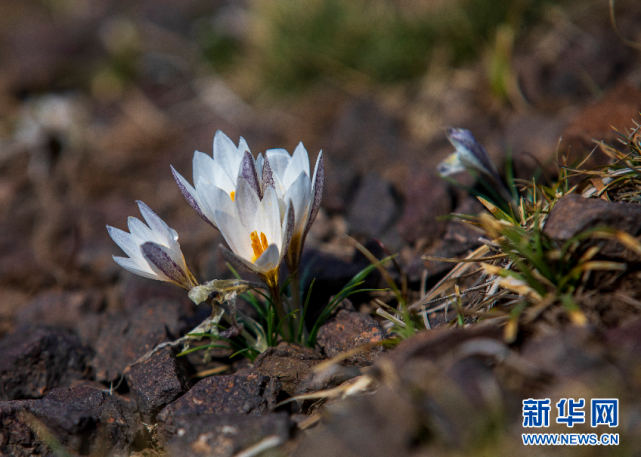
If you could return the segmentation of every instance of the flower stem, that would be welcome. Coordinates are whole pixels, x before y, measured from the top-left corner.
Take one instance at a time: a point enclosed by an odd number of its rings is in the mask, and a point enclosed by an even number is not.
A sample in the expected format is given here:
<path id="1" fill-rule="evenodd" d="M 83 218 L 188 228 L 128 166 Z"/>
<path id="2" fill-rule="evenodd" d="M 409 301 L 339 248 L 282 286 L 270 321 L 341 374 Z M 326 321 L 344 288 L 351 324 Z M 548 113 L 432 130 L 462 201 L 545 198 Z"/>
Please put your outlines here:
<path id="1" fill-rule="evenodd" d="M 257 341 L 244 327 L 242 328 L 241 329 L 241 335 L 250 347 L 256 349 L 257 345 Z M 233 321 L 230 316 L 228 316 L 227 313 L 223 314 L 223 319 L 230 325 L 236 325 Z"/>
<path id="2" fill-rule="evenodd" d="M 294 334 L 295 338 L 299 339 L 303 336 L 296 333 L 301 329 L 302 309 L 301 303 L 300 280 L 299 271 L 297 268 L 292 275 L 292 279 L 290 283 L 291 296 L 292 304 L 292 311 L 295 311 L 294 318 Z M 304 332 L 304 327 L 301 331 Z"/>
<path id="3" fill-rule="evenodd" d="M 272 302 L 273 302 L 278 318 L 283 337 L 287 341 L 291 340 L 288 322 L 287 321 L 285 311 L 283 307 L 280 291 L 279 278 L 279 273 L 278 268 L 276 268 L 263 277 L 261 278 L 269 288 Z"/>

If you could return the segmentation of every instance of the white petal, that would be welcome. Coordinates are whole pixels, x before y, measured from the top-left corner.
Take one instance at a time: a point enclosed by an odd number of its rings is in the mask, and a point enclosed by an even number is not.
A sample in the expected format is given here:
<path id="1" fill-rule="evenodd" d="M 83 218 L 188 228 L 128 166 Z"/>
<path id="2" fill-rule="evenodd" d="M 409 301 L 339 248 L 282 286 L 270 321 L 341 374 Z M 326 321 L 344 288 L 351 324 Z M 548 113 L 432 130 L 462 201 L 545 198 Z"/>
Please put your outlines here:
<path id="1" fill-rule="evenodd" d="M 274 188 L 276 189 L 279 200 L 283 198 L 287 190 L 284 186 L 281 177 L 272 170 L 272 177 L 274 184 Z M 271 160 L 269 163 L 271 168 Z M 283 207 L 283 211 L 284 213 L 284 209 Z"/>
<path id="2" fill-rule="evenodd" d="M 110 226 L 106 226 L 111 237 L 116 243 L 130 258 L 135 258 L 142 259 L 140 249 L 138 244 L 134 240 L 130 234 L 122 230 Z"/>
<path id="3" fill-rule="evenodd" d="M 285 172 L 283 179 L 284 186 L 288 189 L 302 171 L 304 171 L 310 177 L 310 170 L 308 154 L 301 141 L 294 152 L 291 160 Z"/>
<path id="4" fill-rule="evenodd" d="M 243 155 L 245 151 L 250 152 L 250 150 L 246 141 L 243 137 L 240 137 L 239 142 L 238 148 L 239 156 L 241 156 Z"/>
<path id="5" fill-rule="evenodd" d="M 220 210 L 229 214 L 235 214 L 236 212 L 234 204 L 230 196 L 227 192 L 210 182 L 206 182 L 200 181 L 198 187 L 198 193 L 201 201 L 206 209 L 207 214 L 211 214 L 212 219 L 214 219 L 214 214 L 216 210 Z"/>
<path id="6" fill-rule="evenodd" d="M 288 165 L 291 160 L 291 156 L 287 150 L 280 148 L 276 149 L 271 149 L 266 151 L 265 154 L 269 161 L 273 172 L 278 175 L 282 179 L 283 178 Z"/>
<path id="7" fill-rule="evenodd" d="M 437 172 L 441 175 L 448 176 L 465 171 L 465 167 L 460 160 L 460 156 L 458 152 L 454 152 L 448 156 L 437 165 Z"/>
<path id="8" fill-rule="evenodd" d="M 296 180 L 293 182 L 284 198 L 285 202 L 291 199 L 295 213 L 295 218 L 294 233 L 302 235 L 304 229 L 308 218 L 311 207 L 311 201 L 312 197 L 311 188 L 311 182 L 309 176 L 303 172 L 301 172 Z"/>
<path id="9" fill-rule="evenodd" d="M 268 246 L 268 247 L 254 263 L 255 266 L 266 272 L 278 267 L 281 258 L 278 246 L 276 244 L 272 244 Z"/>
<path id="10" fill-rule="evenodd" d="M 281 223 L 282 223 L 285 212 L 287 208 L 287 202 L 285 199 L 286 190 L 283 185 L 279 177 L 273 172 L 272 177 L 274 182 L 274 186 L 279 203 L 280 214 L 281 218 Z"/>
<path id="11" fill-rule="evenodd" d="M 307 221 L 303 238 L 305 238 L 320 209 L 320 208 L 324 186 L 324 160 L 321 149 L 317 160 L 312 181 L 312 204 Z"/>
<path id="12" fill-rule="evenodd" d="M 208 214 L 207 209 L 201 200 L 196 190 L 171 166 L 172 173 L 183 196 L 200 217 L 214 227 L 215 227 L 215 223 L 213 219 L 213 214 Z"/>
<path id="13" fill-rule="evenodd" d="M 176 231 L 171 228 L 145 204 L 141 201 L 137 201 L 140 211 L 148 225 L 158 236 L 164 240 L 163 244 L 173 250 L 181 251 L 178 242 L 178 235 Z"/>
<path id="14" fill-rule="evenodd" d="M 237 183 L 237 189 L 235 197 L 235 204 L 240 222 L 249 232 L 255 230 L 254 225 L 254 221 L 260 202 L 259 198 L 255 191 L 245 179 L 239 175 Z"/>
<path id="15" fill-rule="evenodd" d="M 257 178 L 258 180 L 259 186 L 262 190 L 263 186 L 262 180 L 263 174 L 264 158 L 262 154 L 259 153 L 255 161 L 255 165 Z"/>
<path id="16" fill-rule="evenodd" d="M 282 233 L 282 239 L 281 244 L 282 248 L 280 252 L 280 258 L 279 262 L 282 260 L 288 249 L 293 235 L 293 230 L 295 218 L 295 213 L 292 203 L 290 199 L 283 222 Z"/>
<path id="17" fill-rule="evenodd" d="M 233 179 L 231 179 L 223 168 L 216 163 L 216 165 L 213 169 L 213 177 L 209 180 L 213 183 L 218 187 L 224 190 L 229 194 L 236 190 L 235 175 Z"/>
<path id="18" fill-rule="evenodd" d="M 195 151 L 192 163 L 193 173 L 193 181 L 195 185 L 201 178 L 207 181 L 213 181 L 215 174 L 214 170 L 216 165 L 214 160 L 208 155 L 199 151 Z"/>
<path id="19" fill-rule="evenodd" d="M 268 187 L 262 200 L 255 214 L 253 225 L 259 233 L 263 231 L 269 244 L 276 243 L 281 248 L 281 223 L 279 203 L 275 191 L 273 187 Z"/>
<path id="20" fill-rule="evenodd" d="M 231 250 L 239 256 L 251 261 L 253 258 L 253 251 L 251 244 L 250 232 L 244 227 L 242 225 L 238 219 L 232 215 L 220 211 L 216 211 L 216 221 L 221 232 Z"/>
<path id="21" fill-rule="evenodd" d="M 238 176 L 242 176 L 247 182 L 254 191 L 259 198 L 263 198 L 262 197 L 261 187 L 258 178 L 256 167 L 256 162 L 252 155 L 248 152 L 245 152 L 240 168 Z"/>
<path id="22" fill-rule="evenodd" d="M 229 137 L 219 130 L 215 133 L 213 148 L 213 156 L 216 163 L 225 171 L 231 182 L 233 182 L 238 172 L 238 168 L 242 159 L 242 153 L 239 152 L 238 148 Z"/>
<path id="23" fill-rule="evenodd" d="M 150 229 L 142 222 L 136 218 L 131 215 L 128 219 L 128 227 L 130 232 L 133 237 L 134 241 L 139 245 L 147 241 L 156 242 L 162 244 L 163 240 Z"/>
<path id="24" fill-rule="evenodd" d="M 158 277 L 145 262 L 144 265 L 147 268 L 143 268 L 143 264 L 137 262 L 133 259 L 129 258 L 119 257 L 113 256 L 114 261 L 127 270 L 135 274 L 148 278 L 158 280 L 162 280 L 162 278 Z"/>

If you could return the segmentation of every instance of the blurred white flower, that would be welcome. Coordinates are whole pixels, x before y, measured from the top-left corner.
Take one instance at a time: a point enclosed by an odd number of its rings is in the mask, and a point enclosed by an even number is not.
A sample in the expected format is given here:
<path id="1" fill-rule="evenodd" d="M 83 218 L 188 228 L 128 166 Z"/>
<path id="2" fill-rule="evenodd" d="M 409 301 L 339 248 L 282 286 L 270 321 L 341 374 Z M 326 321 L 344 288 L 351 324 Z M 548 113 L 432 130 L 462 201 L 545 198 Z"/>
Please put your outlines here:
<path id="1" fill-rule="evenodd" d="M 131 272 L 144 277 L 164 281 L 172 282 L 188 290 L 198 285 L 193 275 L 187 267 L 179 245 L 177 232 L 172 229 L 146 205 L 138 200 L 138 206 L 148 226 L 135 217 L 129 217 L 128 222 L 129 233 L 107 225 L 110 236 L 122 249 L 130 257 L 113 257 L 118 264 Z"/>
<path id="2" fill-rule="evenodd" d="M 302 143 L 298 144 L 292 156 L 284 149 L 272 149 L 266 151 L 264 162 L 270 166 L 273 184 L 279 199 L 281 213 L 284 213 L 287 204 L 291 201 L 295 215 L 294 228 L 286 259 L 287 265 L 291 273 L 297 270 L 306 236 L 319 211 L 324 184 L 324 162 L 321 150 L 317 159 L 313 176 L 310 173 L 310 166 L 308 154 Z"/>
<path id="3" fill-rule="evenodd" d="M 243 160 L 248 156 L 254 162 L 246 142 L 241 136 L 238 147 L 222 131 L 216 131 L 213 142 L 213 157 L 198 151 L 194 152 L 193 163 L 193 175 L 194 187 L 172 167 L 172 172 L 182 194 L 195 211 L 207 222 L 217 228 L 215 221 L 215 211 L 220 210 L 228 213 L 233 212 L 233 202 L 235 198 L 237 181 Z"/>
<path id="4" fill-rule="evenodd" d="M 455 147 L 455 151 L 438 165 L 437 170 L 441 175 L 448 176 L 466 170 L 471 170 L 476 171 L 501 183 L 501 180 L 495 165 L 491 160 L 485 148 L 477 141 L 469 130 L 459 128 L 447 127 L 447 137 L 451 144 Z"/>
<path id="5" fill-rule="evenodd" d="M 466 170 L 471 173 L 478 172 L 480 175 L 481 181 L 487 184 L 492 192 L 507 203 L 514 202 L 514 197 L 504 184 L 495 165 L 492 161 L 486 149 L 474 137 L 470 131 L 465 129 L 448 127 L 447 132 L 448 139 L 455 148 L 455 152 L 438 164 L 437 169 L 438 173 L 443 176 L 448 176 Z"/>

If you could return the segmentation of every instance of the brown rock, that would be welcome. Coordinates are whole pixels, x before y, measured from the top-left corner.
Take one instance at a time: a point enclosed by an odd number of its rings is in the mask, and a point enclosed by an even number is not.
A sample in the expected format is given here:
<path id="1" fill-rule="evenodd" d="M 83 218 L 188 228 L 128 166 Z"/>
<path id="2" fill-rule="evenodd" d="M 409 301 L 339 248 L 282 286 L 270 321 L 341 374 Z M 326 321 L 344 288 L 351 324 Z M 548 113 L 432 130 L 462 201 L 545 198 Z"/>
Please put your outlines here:
<path id="1" fill-rule="evenodd" d="M 125 378 L 142 419 L 146 423 L 153 423 L 160 410 L 189 390 L 191 384 L 184 365 L 184 359 L 177 359 L 168 347 L 155 353 L 149 359 L 129 367 L 125 371 Z"/>
<path id="2" fill-rule="evenodd" d="M 340 310 L 337 315 L 329 319 L 320 329 L 318 333 L 317 343 L 326 355 L 330 358 L 364 345 L 382 341 L 385 337 L 385 332 L 378 322 L 366 314 L 352 311 Z M 383 351 L 383 347 L 377 345 L 345 359 L 345 363 L 363 366 L 371 365 L 375 358 Z"/>
<path id="3" fill-rule="evenodd" d="M 438 239 L 445 229 L 446 222 L 437 220 L 437 217 L 449 214 L 452 209 L 452 203 L 447 183 L 430 171 L 422 170 L 412 174 L 412 178 L 407 181 L 405 191 L 405 199 L 402 216 L 397 225 L 399 232 L 405 241 L 414 243 L 421 239 L 431 244 Z"/>
<path id="4" fill-rule="evenodd" d="M 85 387 L 78 387 L 70 389 L 55 389 L 43 399 L 5 402 L 0 402 L 0 427 L 3 431 L 0 449 L 3 455 L 27 456 L 36 455 L 49 455 L 48 449 L 54 439 L 65 451 L 74 454 L 102 456 L 129 456 L 131 445 L 143 439 L 145 432 L 144 428 L 134 413 L 129 410 L 124 402 L 117 397 L 96 389 Z"/>
<path id="5" fill-rule="evenodd" d="M 570 194 L 559 199 L 552 209 L 544 226 L 544 233 L 553 239 L 563 243 L 578 234 L 588 229 L 599 227 L 609 227 L 624 231 L 634 236 L 641 234 L 641 206 L 632 203 L 622 202 L 611 202 L 598 199 L 587 199 L 575 194 Z M 638 256 L 635 256 L 621 244 L 615 241 L 593 240 L 594 243 L 598 242 L 601 247 L 599 254 L 608 258 L 629 261 L 638 261 Z"/>
<path id="6" fill-rule="evenodd" d="M 325 414 L 327 418 L 322 428 L 304 438 L 293 456 L 300 457 L 321 457 L 330 456 L 353 457 L 383 457 L 409 455 L 407 451 L 419 427 L 418 416 L 409 398 L 397 390 L 383 385 L 375 394 L 348 399 L 330 406 Z"/>
<path id="7" fill-rule="evenodd" d="M 545 42 L 559 44 L 555 47 L 539 45 L 525 53 L 514 57 L 514 65 L 519 81 L 519 88 L 526 99 L 538 109 L 550 111 L 565 106 L 571 101 L 584 100 L 594 94 L 592 86 L 603 88 L 612 84 L 631 60 L 625 47 L 620 45 L 620 39 L 611 28 L 600 26 L 592 27 L 582 22 L 580 32 L 571 39 L 563 39 L 567 36 L 563 25 L 559 25 L 548 31 L 548 35 L 535 40 L 539 44 Z M 605 6 L 600 12 L 601 17 L 607 17 L 608 13 Z"/>
<path id="8" fill-rule="evenodd" d="M 269 376 L 276 378 L 281 382 L 283 391 L 292 396 L 298 395 L 312 391 L 318 390 L 318 386 L 315 386 L 313 382 L 314 375 L 312 369 L 317 364 L 324 358 L 313 349 L 283 342 L 276 347 L 271 347 L 257 357 L 254 362 L 253 373 L 260 375 Z"/>
<path id="9" fill-rule="evenodd" d="M 162 342 L 169 341 L 179 337 L 184 325 L 184 309 L 181 302 L 175 300 L 159 299 L 152 299 L 137 307 L 110 316 L 102 329 L 95 346 L 96 354 L 92 362 L 96 372 L 96 378 L 102 382 L 110 382 L 118 379 L 128 365 L 132 363 Z"/>
<path id="10" fill-rule="evenodd" d="M 158 425 L 157 430 L 160 441 L 165 441 L 176 434 L 184 420 L 198 421 L 200 417 L 223 414 L 250 415 L 259 415 L 273 410 L 281 389 L 280 383 L 277 379 L 259 375 L 238 375 L 216 376 L 201 380 L 187 393 L 163 409 L 157 416 Z"/>
<path id="11" fill-rule="evenodd" d="M 0 343 L 0 400 L 10 400 L 28 398 L 40 398 L 53 388 L 70 386 L 72 382 L 88 375 L 88 362 L 91 357 L 91 350 L 87 347 L 75 336 L 67 331 L 44 326 L 23 326 L 4 338 Z"/>
<path id="12" fill-rule="evenodd" d="M 460 345 L 467 343 L 468 341 L 481 338 L 485 340 L 490 339 L 500 341 L 502 340 L 503 332 L 501 327 L 489 324 L 485 325 L 478 324 L 478 325 L 463 329 L 457 328 L 447 328 L 423 331 L 418 333 L 410 339 L 403 341 L 386 356 L 386 360 L 391 360 L 399 369 L 411 363 L 413 359 L 421 358 L 427 360 L 435 360 L 451 351 L 456 351 Z M 377 370 L 377 364 L 373 367 Z"/>
<path id="13" fill-rule="evenodd" d="M 76 332 L 83 340 L 91 344 L 97 339 L 99 333 L 100 315 L 103 304 L 102 296 L 97 291 L 48 291 L 38 295 L 22 306 L 16 315 L 16 324 L 37 323 L 59 326 Z"/>
<path id="14" fill-rule="evenodd" d="M 268 437 L 276 437 L 282 444 L 289 438 L 291 425 L 287 413 L 269 413 L 259 416 L 250 416 L 231 414 L 201 416 L 196 422 L 185 416 L 179 425 L 178 432 L 163 446 L 169 455 L 185 457 L 199 457 L 203 456 L 218 457 L 230 457 Z"/>
<path id="15" fill-rule="evenodd" d="M 544 232 L 554 240 L 565 241 L 587 229 L 599 226 L 605 226 L 617 228 L 635 236 L 641 232 L 641 206 L 632 203 L 620 202 L 610 202 L 598 199 L 587 199 L 575 194 L 570 194 L 559 199 L 551 211 L 544 227 Z"/>
<path id="16" fill-rule="evenodd" d="M 352 235 L 359 235 L 367 237 L 382 238 L 389 244 L 399 244 L 394 234 L 394 224 L 400 215 L 402 210 L 401 206 L 398 202 L 399 198 L 389 182 L 385 180 L 378 175 L 371 173 L 364 176 L 360 181 L 352 202 L 349 206 L 346 217 Z M 400 246 L 391 246 L 392 250 Z"/>
<path id="17" fill-rule="evenodd" d="M 577 376 L 602 365 L 605 361 L 606 347 L 601 344 L 602 337 L 593 331 L 586 328 L 570 327 L 561 332 L 535 339 L 527 344 L 520 353 L 523 357 L 534 364 L 540 369 L 557 377 L 564 377 Z"/>

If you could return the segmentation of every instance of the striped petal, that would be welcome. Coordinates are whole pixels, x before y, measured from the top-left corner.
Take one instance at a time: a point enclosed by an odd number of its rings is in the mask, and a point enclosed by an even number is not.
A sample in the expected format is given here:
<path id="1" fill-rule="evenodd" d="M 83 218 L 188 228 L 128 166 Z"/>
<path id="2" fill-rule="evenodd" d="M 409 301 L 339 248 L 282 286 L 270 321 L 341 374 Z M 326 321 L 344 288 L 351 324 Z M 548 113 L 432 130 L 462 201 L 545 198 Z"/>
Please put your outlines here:
<path id="1" fill-rule="evenodd" d="M 189 290 L 196 285 L 191 281 L 184 265 L 184 261 L 178 261 L 170 250 L 159 244 L 151 242 L 147 242 L 141 245 L 141 249 L 143 256 L 147 261 L 152 270 L 160 277 L 177 284 Z"/>
<path id="2" fill-rule="evenodd" d="M 271 149 L 266 151 L 265 154 L 266 157 L 270 162 L 273 172 L 279 176 L 283 177 L 290 161 L 291 161 L 291 157 L 287 150 L 280 148 L 278 149 Z"/>
<path id="3" fill-rule="evenodd" d="M 289 188 L 284 198 L 285 201 L 291 201 L 296 214 L 296 218 L 294 226 L 294 233 L 302 234 L 307 224 L 311 203 L 311 182 L 309 176 L 303 172 L 301 172 L 298 177 Z"/>
<path id="4" fill-rule="evenodd" d="M 238 176 L 239 178 L 242 177 L 250 186 L 254 191 L 259 198 L 262 198 L 262 194 L 256 171 L 255 162 L 253 158 L 249 152 L 245 152 L 241 165 L 240 172 Z"/>
<path id="5" fill-rule="evenodd" d="M 293 235 L 294 231 L 295 213 L 292 202 L 290 201 L 287 209 L 285 214 L 284 223 L 286 224 L 282 232 L 282 247 L 280 254 L 280 262 L 287 252 L 289 248 Z"/>
<path id="6" fill-rule="evenodd" d="M 203 220 L 212 226 L 216 227 L 211 214 L 207 214 L 204 206 L 199 197 L 198 193 L 172 166 L 171 169 L 175 180 L 183 196 L 189 204 Z"/>
<path id="7" fill-rule="evenodd" d="M 313 196 L 312 205 L 306 225 L 303 237 L 304 240 L 320 209 L 323 191 L 324 189 L 324 161 L 322 151 L 320 151 L 315 167 L 314 175 L 312 181 L 312 192 Z"/>

